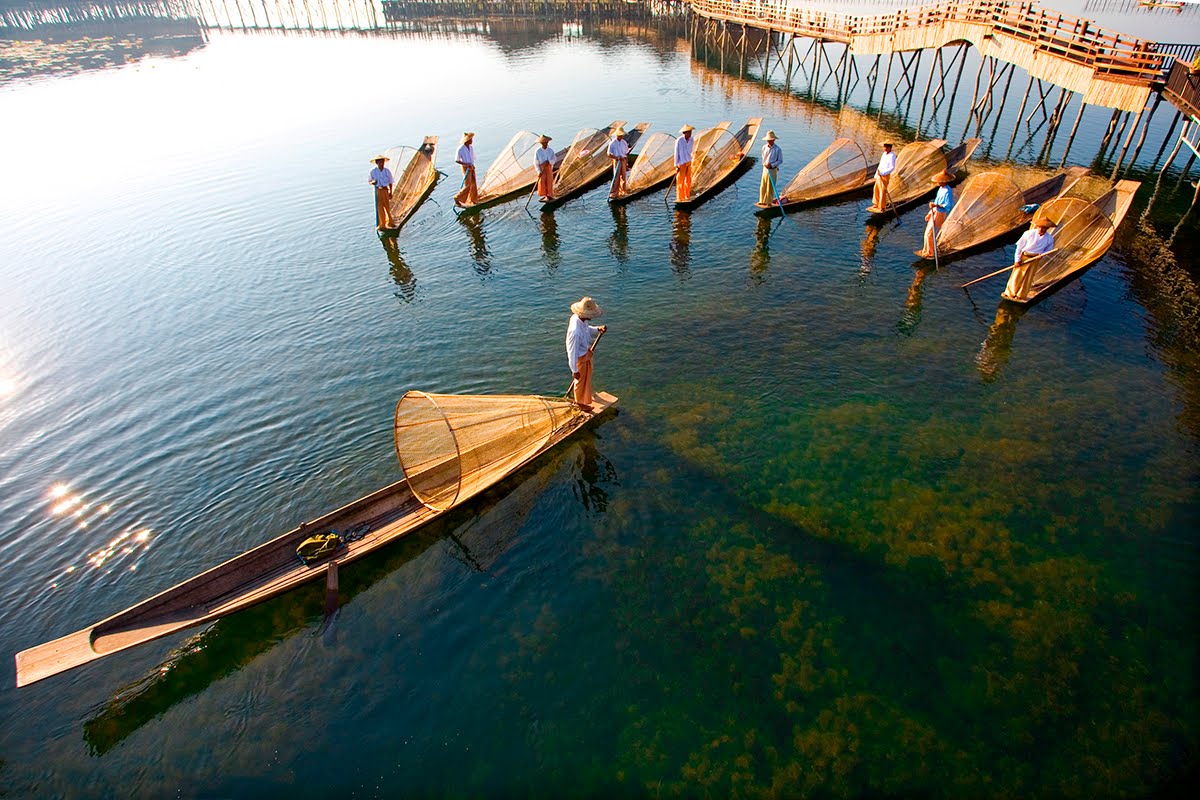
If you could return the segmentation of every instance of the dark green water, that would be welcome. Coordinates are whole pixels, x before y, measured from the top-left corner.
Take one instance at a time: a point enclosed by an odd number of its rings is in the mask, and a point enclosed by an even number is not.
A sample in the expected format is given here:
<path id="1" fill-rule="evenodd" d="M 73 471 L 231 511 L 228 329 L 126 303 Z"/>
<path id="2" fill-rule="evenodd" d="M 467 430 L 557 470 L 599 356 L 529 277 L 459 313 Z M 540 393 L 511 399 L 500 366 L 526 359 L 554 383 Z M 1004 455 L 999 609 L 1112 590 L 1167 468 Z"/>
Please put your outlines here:
<path id="1" fill-rule="evenodd" d="M 1142 796 L 1174 786 L 1194 770 L 1197 744 L 1197 548 L 1200 381 L 1194 222 L 1167 241 L 1190 197 L 1170 172 L 1146 221 L 1144 191 L 1111 252 L 1084 276 L 1025 313 L 1007 314 L 992 283 L 965 294 L 959 284 L 1008 263 L 1010 243 L 929 272 L 913 268 L 920 216 L 869 228 L 859 198 L 764 225 L 751 215 L 758 169 L 688 217 L 650 197 L 613 212 L 595 192 L 548 217 L 528 216 L 516 202 L 461 220 L 449 208 L 458 180 L 444 181 L 389 251 L 372 233 L 366 159 L 379 148 L 440 135 L 444 170 L 458 132 L 475 129 L 484 163 L 519 128 L 551 132 L 558 141 L 616 118 L 667 129 L 761 116 L 779 135 L 791 173 L 837 134 L 866 132 L 870 120 L 719 76 L 692 59 L 686 42 L 606 33 L 518 42 L 482 37 L 339 37 L 219 34 L 185 57 L 0 88 L 3 152 L 11 154 L 0 228 L 0 539 L 7 557 L 0 610 L 0 652 L 11 654 L 94 621 L 398 477 L 390 442 L 391 409 L 403 390 L 555 393 L 566 386 L 561 344 L 570 302 L 590 293 L 607 308 L 596 382 L 621 397 L 620 411 L 471 505 L 342 574 L 343 607 L 326 620 L 319 585 L 267 603 L 189 637 L 170 638 L 16 691 L 11 660 L 0 678 L 0 787 L 15 796 Z M 1085 117 L 1076 163 L 1089 163 L 1107 118 Z M 421 77 L 381 87 L 380 70 Z M 1011 122 L 994 135 L 1001 158 Z"/>

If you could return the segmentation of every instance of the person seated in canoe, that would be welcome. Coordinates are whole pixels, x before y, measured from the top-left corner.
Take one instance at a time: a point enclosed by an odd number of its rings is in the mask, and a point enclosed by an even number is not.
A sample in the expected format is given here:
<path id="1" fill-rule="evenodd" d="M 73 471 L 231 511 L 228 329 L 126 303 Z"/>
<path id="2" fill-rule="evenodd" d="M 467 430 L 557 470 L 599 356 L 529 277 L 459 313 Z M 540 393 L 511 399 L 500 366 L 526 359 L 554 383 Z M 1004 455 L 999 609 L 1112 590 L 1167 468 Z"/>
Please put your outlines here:
<path id="1" fill-rule="evenodd" d="M 883 151 L 875 175 L 873 193 L 872 208 L 879 210 L 886 210 L 889 206 L 887 191 L 888 182 L 896 167 L 897 157 L 893 150 L 893 143 L 885 140 L 881 144 Z"/>
<path id="2" fill-rule="evenodd" d="M 589 325 L 589 321 L 602 314 L 602 310 L 593 298 L 586 296 L 570 306 L 572 315 L 569 321 L 566 337 L 566 349 L 569 367 L 573 375 L 574 382 L 572 387 L 575 401 L 584 412 L 591 412 L 593 399 L 592 386 L 593 360 L 593 345 L 598 335 L 608 330 L 605 325 L 595 326 Z"/>
<path id="3" fill-rule="evenodd" d="M 1034 226 L 1023 234 L 1017 242 L 1015 254 L 1014 266 L 1010 274 L 1008 283 L 1002 295 L 1005 299 L 1024 300 L 1032 288 L 1032 280 L 1034 268 L 1031 262 L 1033 257 L 1045 254 L 1054 249 L 1055 242 L 1051 230 L 1056 224 L 1047 216 L 1043 214 L 1034 221 Z"/>
<path id="4" fill-rule="evenodd" d="M 619 126 L 614 132 L 614 136 L 607 149 L 608 156 L 612 162 L 613 174 L 610 189 L 609 198 L 616 198 L 625 193 L 625 184 L 628 167 L 628 157 L 631 149 L 629 144 L 626 140 L 626 131 Z"/>
<path id="5" fill-rule="evenodd" d="M 765 143 L 762 149 L 762 159 L 763 171 L 760 183 L 760 196 L 759 205 L 767 206 L 783 200 L 776 195 L 778 180 L 778 171 L 783 162 L 782 150 L 776 143 L 777 138 L 774 132 L 769 130 L 765 137 Z"/>
<path id="6" fill-rule="evenodd" d="M 549 144 L 553 137 L 543 134 L 538 140 L 542 146 L 535 151 L 535 163 L 537 170 L 537 193 L 540 201 L 545 202 L 553 200 L 555 154 Z"/>
<path id="7" fill-rule="evenodd" d="M 954 204 L 953 191 L 950 185 L 954 178 L 954 174 L 944 170 L 930 180 L 940 185 L 933 201 L 929 203 L 929 210 L 926 216 L 927 224 L 924 235 L 924 246 L 919 255 L 924 258 L 935 258 L 935 240 L 942 225 Z"/>
<path id="8" fill-rule="evenodd" d="M 691 135 L 695 128 L 689 124 L 685 124 L 680 130 L 681 135 L 676 141 L 674 153 L 674 162 L 676 170 L 676 193 L 677 201 L 686 201 L 690 199 L 692 178 L 691 169 L 694 147 L 694 142 Z"/>
<path id="9" fill-rule="evenodd" d="M 461 167 L 463 174 L 463 183 L 461 188 L 454 198 L 455 205 L 461 207 L 478 203 L 478 191 L 475 170 L 475 154 L 473 146 L 474 132 L 464 132 L 462 139 L 462 143 L 456 154 L 455 160 Z"/>
<path id="10" fill-rule="evenodd" d="M 390 213 L 390 205 L 392 197 L 392 189 L 394 181 L 393 174 L 385 165 L 389 159 L 381 154 L 371 159 L 375 166 L 369 173 L 368 182 L 375 187 L 375 198 L 377 230 L 391 229 L 394 225 Z"/>

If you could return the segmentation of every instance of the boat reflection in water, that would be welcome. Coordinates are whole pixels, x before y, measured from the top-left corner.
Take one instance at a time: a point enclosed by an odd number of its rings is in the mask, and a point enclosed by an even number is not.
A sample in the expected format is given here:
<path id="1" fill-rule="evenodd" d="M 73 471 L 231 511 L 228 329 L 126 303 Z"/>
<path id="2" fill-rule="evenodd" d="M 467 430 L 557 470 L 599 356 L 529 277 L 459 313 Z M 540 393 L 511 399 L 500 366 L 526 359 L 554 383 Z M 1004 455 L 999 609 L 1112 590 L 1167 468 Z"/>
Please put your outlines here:
<path id="1" fill-rule="evenodd" d="M 401 254 L 395 237 L 380 237 L 390 265 L 390 275 L 398 290 L 393 294 L 407 304 L 415 300 L 416 290 L 416 277 L 404 260 Z"/>
<path id="2" fill-rule="evenodd" d="M 772 232 L 773 222 L 772 218 L 758 217 L 755 234 L 755 244 L 750 255 L 750 278 L 759 284 L 766 279 L 766 274 L 769 269 L 771 258 L 769 250 L 769 239 Z"/>
<path id="3" fill-rule="evenodd" d="M 905 310 L 896 328 L 900 334 L 908 336 L 915 332 L 921 321 L 923 306 L 923 284 L 928 275 L 934 271 L 934 267 L 932 265 L 925 267 L 919 266 L 914 268 L 914 277 L 907 294 L 905 302 Z"/>
<path id="4" fill-rule="evenodd" d="M 561 264 L 560 245 L 560 239 L 557 229 L 557 221 L 554 214 L 547 212 L 540 215 L 541 244 L 544 256 L 544 262 L 548 273 L 554 273 Z"/>
<path id="5" fill-rule="evenodd" d="M 861 246 L 861 250 L 859 274 L 860 279 L 864 279 L 869 276 L 873 268 L 875 254 L 877 249 L 881 228 L 869 223 L 864 226 L 864 236 Z"/>
<path id="6" fill-rule="evenodd" d="M 466 229 L 470 239 L 471 256 L 475 270 L 482 278 L 489 275 L 492 267 L 491 256 L 484 233 L 482 217 L 478 214 L 458 214 L 455 219 Z"/>
<path id="7" fill-rule="evenodd" d="M 609 207 L 613 217 L 614 226 L 613 231 L 608 240 L 608 249 L 612 256 L 622 265 L 626 264 L 628 260 L 628 227 L 626 213 L 626 206 L 622 204 L 610 204 Z"/>
<path id="8" fill-rule="evenodd" d="M 518 536 L 533 509 L 555 482 L 567 486 L 587 512 L 604 512 L 609 496 L 603 485 L 618 480 L 614 465 L 598 451 L 594 429 L 585 429 L 574 440 L 481 494 L 471 505 L 458 508 L 426 527 L 385 546 L 377 554 L 340 570 L 339 605 L 343 607 L 387 577 L 408 567 L 438 544 L 471 572 L 488 572 Z M 166 713 L 173 706 L 204 691 L 211 684 L 243 668 L 276 645 L 306 630 L 319 635 L 330 622 L 325 604 L 325 583 L 316 582 L 222 618 L 179 645 L 166 660 L 142 679 L 122 688 L 83 725 L 83 737 L 92 755 L 103 755 L 146 724 Z M 611 415 L 593 423 L 601 427 Z"/>
<path id="9" fill-rule="evenodd" d="M 684 278 L 690 277 L 690 260 L 691 216 L 689 212 L 676 209 L 672 229 L 672 240 L 670 246 L 670 255 L 669 259 L 673 270 L 679 277 Z"/>
<path id="10" fill-rule="evenodd" d="M 997 379 L 1001 371 L 1008 362 L 1018 321 L 1027 312 L 1028 306 L 1002 301 L 997 308 L 995 319 L 991 325 L 987 335 L 975 360 L 976 366 L 984 382 L 991 382 Z"/>

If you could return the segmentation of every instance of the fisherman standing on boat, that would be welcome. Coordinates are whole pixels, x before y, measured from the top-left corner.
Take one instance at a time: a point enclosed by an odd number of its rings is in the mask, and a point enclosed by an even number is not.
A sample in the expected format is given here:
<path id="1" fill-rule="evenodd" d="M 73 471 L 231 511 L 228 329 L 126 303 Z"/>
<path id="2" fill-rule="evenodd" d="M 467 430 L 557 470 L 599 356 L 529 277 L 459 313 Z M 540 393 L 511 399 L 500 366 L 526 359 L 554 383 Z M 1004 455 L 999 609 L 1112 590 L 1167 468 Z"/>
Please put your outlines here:
<path id="1" fill-rule="evenodd" d="M 601 314 L 602 310 L 592 298 L 586 296 L 570 306 L 572 313 L 568 326 L 566 337 L 566 348 L 569 366 L 574 378 L 573 389 L 575 401 L 583 411 L 591 412 L 593 399 L 592 388 L 593 356 L 592 345 L 599 334 L 606 331 L 606 325 L 592 326 L 587 323 Z"/>
<path id="2" fill-rule="evenodd" d="M 393 225 L 390 209 L 394 179 L 392 173 L 385 165 L 389 159 L 381 154 L 372 159 L 375 165 L 369 175 L 369 183 L 375 187 L 375 198 L 377 225 L 378 230 L 391 229 Z"/>
<path id="3" fill-rule="evenodd" d="M 478 203 L 478 193 L 475 170 L 475 155 L 473 145 L 474 132 L 464 132 L 462 139 L 462 144 L 457 152 L 455 160 L 460 166 L 464 176 L 462 188 L 455 196 L 454 201 L 456 206 L 462 207 Z"/>
<path id="4" fill-rule="evenodd" d="M 535 151 L 535 163 L 538 175 L 537 184 L 537 191 L 540 201 L 545 202 L 553 200 L 555 152 L 548 146 L 553 137 L 543 134 L 538 140 L 542 146 Z"/>
<path id="5" fill-rule="evenodd" d="M 954 179 L 954 175 L 947 171 L 943 170 L 931 180 L 939 185 L 934 201 L 929 203 L 929 210 L 926 216 L 927 224 L 924 235 L 924 246 L 919 255 L 924 258 L 936 258 L 936 238 L 944 221 L 954 204 L 953 192 L 950 184 Z"/>
<path id="6" fill-rule="evenodd" d="M 676 141 L 674 155 L 674 162 L 676 169 L 676 191 L 677 201 L 686 201 L 690 199 L 692 180 L 691 167 L 693 158 L 694 142 L 691 135 L 694 130 L 693 126 L 686 124 L 680 130 L 681 135 Z"/>
<path id="7" fill-rule="evenodd" d="M 782 148 L 775 144 L 776 136 L 774 132 L 769 130 L 766 134 L 762 154 L 763 171 L 760 183 L 760 196 L 759 205 L 766 206 L 774 204 L 783 198 L 777 198 L 775 188 L 778 183 L 778 171 L 783 162 Z"/>
<path id="8" fill-rule="evenodd" d="M 613 167 L 613 175 L 610 187 L 609 198 L 616 198 L 624 194 L 628 165 L 628 158 L 631 148 L 625 137 L 627 132 L 619 126 L 614 132 L 614 138 L 609 144 L 607 152 Z"/>
<path id="9" fill-rule="evenodd" d="M 884 151 L 880 159 L 875 176 L 872 208 L 881 210 L 885 210 L 888 206 L 887 188 L 891 175 L 896 169 L 897 155 L 892 151 L 893 145 L 889 140 L 881 143 Z"/>
<path id="10" fill-rule="evenodd" d="M 1034 227 L 1026 231 L 1019 239 L 1016 248 L 1014 266 L 1010 274 L 1008 283 L 1002 296 L 1008 299 L 1024 300 L 1032 287 L 1033 266 L 1028 263 L 1033 257 L 1050 252 L 1054 247 L 1054 238 L 1050 230 L 1055 224 L 1043 213 L 1034 221 Z"/>

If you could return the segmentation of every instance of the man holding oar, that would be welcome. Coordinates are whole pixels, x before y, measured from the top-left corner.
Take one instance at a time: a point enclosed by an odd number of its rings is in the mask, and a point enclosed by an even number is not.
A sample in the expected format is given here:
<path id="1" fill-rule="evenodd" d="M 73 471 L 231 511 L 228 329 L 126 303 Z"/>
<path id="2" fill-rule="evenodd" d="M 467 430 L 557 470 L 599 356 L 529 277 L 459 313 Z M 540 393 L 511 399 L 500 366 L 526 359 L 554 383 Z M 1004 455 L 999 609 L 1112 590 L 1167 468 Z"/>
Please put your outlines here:
<path id="1" fill-rule="evenodd" d="M 590 320 L 600 315 L 603 311 L 592 298 L 586 296 L 570 306 L 572 313 L 566 336 L 566 349 L 569 367 L 573 375 L 574 382 L 572 387 L 575 401 L 584 412 L 591 412 L 593 399 L 592 386 L 593 358 L 593 347 L 599 336 L 608 330 L 605 325 L 595 326 L 588 324 Z"/>
<path id="2" fill-rule="evenodd" d="M 954 179 L 954 175 L 947 171 L 943 170 L 931 180 L 940 186 L 934 200 L 929 203 L 929 210 L 926 216 L 927 225 L 925 230 L 923 250 L 918 255 L 923 258 L 937 258 L 936 239 L 941 227 L 954 204 L 953 192 L 950 184 Z"/>
<path id="3" fill-rule="evenodd" d="M 872 207 L 876 209 L 886 209 L 889 205 L 887 193 L 888 182 L 896 167 L 897 157 L 893 150 L 893 142 L 885 141 L 881 143 L 884 151 L 880 159 L 875 176 Z"/>
<path id="4" fill-rule="evenodd" d="M 375 187 L 375 193 L 377 224 L 377 229 L 382 231 L 393 228 L 393 224 L 390 214 L 390 207 L 394 181 L 392 173 L 384 164 L 390 159 L 381 154 L 372 159 L 375 166 L 370 172 L 368 182 Z"/>
<path id="5" fill-rule="evenodd" d="M 455 160 L 460 166 L 464 176 L 462 188 L 455 196 L 454 201 L 456 206 L 462 207 L 478 203 L 478 194 L 475 171 L 475 155 L 473 147 L 474 132 L 464 132 L 462 139 L 462 143 L 457 152 Z"/>
<path id="6" fill-rule="evenodd" d="M 626 140 L 626 131 L 619 126 L 614 132 L 614 136 L 607 149 L 608 156 L 612 162 L 613 172 L 609 196 L 611 198 L 617 198 L 625 192 L 625 185 L 628 167 L 628 159 L 631 149 L 629 144 Z"/>
<path id="7" fill-rule="evenodd" d="M 782 150 L 776 143 L 776 136 L 774 132 L 769 130 L 766 134 L 762 154 L 763 173 L 760 182 L 760 196 L 759 205 L 766 206 L 782 202 L 776 191 L 778 172 L 783 160 Z"/>
<path id="8" fill-rule="evenodd" d="M 693 159 L 694 143 L 692 138 L 693 126 L 686 124 L 680 129 L 681 136 L 676 140 L 674 154 L 674 162 L 676 169 L 676 195 L 677 201 L 686 201 L 690 199 L 692 180 L 691 168 Z"/>
<path id="9" fill-rule="evenodd" d="M 1024 233 L 1018 241 L 1016 247 L 1015 262 L 1007 286 L 1001 297 L 1014 300 L 1023 300 L 1031 289 L 1034 267 L 1029 262 L 1053 249 L 1055 244 L 1053 234 L 1049 231 L 1055 224 L 1043 213 L 1035 220 L 1034 227 Z"/>
<path id="10" fill-rule="evenodd" d="M 552 138 L 543 134 L 539 139 L 541 146 L 535 153 L 535 162 L 538 174 L 536 190 L 540 201 L 548 202 L 553 200 L 554 174 L 553 167 L 555 159 L 554 150 L 548 145 Z"/>

